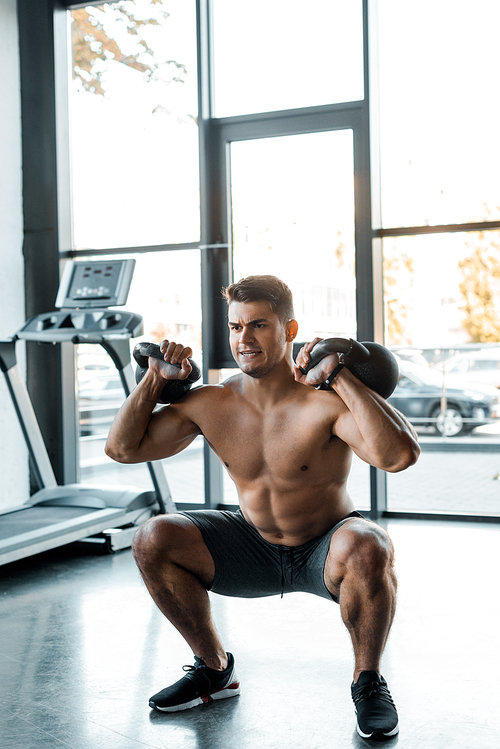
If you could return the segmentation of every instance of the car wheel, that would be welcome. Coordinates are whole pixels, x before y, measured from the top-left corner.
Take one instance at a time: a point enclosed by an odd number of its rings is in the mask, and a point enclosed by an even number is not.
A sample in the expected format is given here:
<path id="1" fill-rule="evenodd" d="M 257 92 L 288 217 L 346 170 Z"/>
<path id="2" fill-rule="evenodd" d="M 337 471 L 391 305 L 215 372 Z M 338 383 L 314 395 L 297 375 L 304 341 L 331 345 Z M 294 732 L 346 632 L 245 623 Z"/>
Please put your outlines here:
<path id="1" fill-rule="evenodd" d="M 431 416 L 435 419 L 434 426 L 438 434 L 448 437 L 455 437 L 465 433 L 467 427 L 461 413 L 457 408 L 451 406 L 446 409 L 444 417 L 442 413 L 441 408 L 435 409 Z"/>

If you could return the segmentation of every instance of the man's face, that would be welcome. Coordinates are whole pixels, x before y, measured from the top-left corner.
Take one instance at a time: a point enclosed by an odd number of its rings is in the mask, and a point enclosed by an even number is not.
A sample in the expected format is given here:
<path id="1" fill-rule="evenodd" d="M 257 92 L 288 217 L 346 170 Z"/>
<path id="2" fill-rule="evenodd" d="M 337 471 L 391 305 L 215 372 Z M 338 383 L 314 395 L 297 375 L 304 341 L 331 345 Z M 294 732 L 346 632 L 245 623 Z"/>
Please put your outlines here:
<path id="1" fill-rule="evenodd" d="M 267 300 L 247 303 L 234 302 L 230 304 L 228 312 L 231 350 L 236 363 L 243 372 L 251 377 L 260 378 L 264 377 L 272 371 L 278 362 L 282 360 L 286 354 L 287 334 L 287 329 L 272 310 Z"/>

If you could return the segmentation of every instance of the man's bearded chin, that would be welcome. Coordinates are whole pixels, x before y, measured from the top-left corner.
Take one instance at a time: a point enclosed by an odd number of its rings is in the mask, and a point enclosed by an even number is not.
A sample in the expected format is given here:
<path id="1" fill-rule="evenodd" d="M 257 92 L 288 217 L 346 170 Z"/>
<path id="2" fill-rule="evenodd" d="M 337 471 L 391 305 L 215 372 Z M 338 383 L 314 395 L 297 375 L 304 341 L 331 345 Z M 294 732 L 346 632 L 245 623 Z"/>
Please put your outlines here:
<path id="1" fill-rule="evenodd" d="M 245 374 L 255 379 L 262 379 L 268 376 L 274 369 L 276 365 L 276 362 L 267 362 L 262 364 L 255 364 L 249 363 L 243 366 L 244 367 L 240 366 L 240 370 Z"/>

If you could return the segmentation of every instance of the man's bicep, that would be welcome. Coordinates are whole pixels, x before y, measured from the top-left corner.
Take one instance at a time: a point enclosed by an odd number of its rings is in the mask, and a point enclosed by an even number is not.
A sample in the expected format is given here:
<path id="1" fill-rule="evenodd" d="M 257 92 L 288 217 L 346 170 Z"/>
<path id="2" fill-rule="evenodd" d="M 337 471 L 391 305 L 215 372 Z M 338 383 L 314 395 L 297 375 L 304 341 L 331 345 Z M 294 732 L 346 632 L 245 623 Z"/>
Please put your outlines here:
<path id="1" fill-rule="evenodd" d="M 140 456 L 138 462 L 155 460 L 173 456 L 187 447 L 201 432 L 200 428 L 186 415 L 180 404 L 165 407 L 153 413 L 139 450 Z"/>
<path id="2" fill-rule="evenodd" d="M 345 407 L 337 417 L 332 427 L 332 433 L 348 445 L 358 457 L 369 464 L 373 464 L 373 458 L 363 437 L 359 428 L 350 411 Z"/>

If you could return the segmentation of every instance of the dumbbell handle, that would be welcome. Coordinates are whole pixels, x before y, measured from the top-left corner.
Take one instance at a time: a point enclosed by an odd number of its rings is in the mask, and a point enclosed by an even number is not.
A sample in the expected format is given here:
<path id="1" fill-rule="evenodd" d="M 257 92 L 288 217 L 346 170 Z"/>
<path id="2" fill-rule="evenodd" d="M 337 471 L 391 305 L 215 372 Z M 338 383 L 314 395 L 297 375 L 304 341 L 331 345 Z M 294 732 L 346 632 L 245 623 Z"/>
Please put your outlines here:
<path id="1" fill-rule="evenodd" d="M 164 361 L 164 356 L 157 344 L 151 343 L 146 343 L 142 342 L 137 344 L 133 352 L 134 358 L 138 365 L 142 369 L 147 370 L 149 357 L 155 358 L 162 362 L 167 370 L 169 365 L 181 370 L 181 361 L 174 364 Z M 187 378 L 188 382 L 195 383 L 201 376 L 201 371 L 197 364 L 190 358 L 187 358 L 192 368 L 191 372 Z"/>
<path id="2" fill-rule="evenodd" d="M 318 342 L 311 351 L 309 362 L 301 370 L 305 375 L 324 358 L 332 353 L 343 354 L 343 362 L 356 378 L 385 398 L 389 397 L 397 385 L 399 374 L 399 369 L 397 361 L 394 355 L 382 345 L 372 342 L 361 343 L 352 339 L 332 338 Z M 327 380 L 327 385 L 331 382 Z"/>
<path id="3" fill-rule="evenodd" d="M 181 363 L 172 364 L 164 361 L 164 354 L 162 353 L 158 344 L 145 342 L 140 342 L 134 348 L 133 355 L 138 365 L 136 371 L 136 382 L 139 384 L 147 372 L 149 363 L 149 358 L 152 357 L 160 361 L 162 369 L 168 374 L 172 374 L 171 366 L 174 368 L 174 375 L 181 367 Z M 172 379 L 166 379 L 164 387 L 158 398 L 158 403 L 166 404 L 170 404 L 175 402 L 189 391 L 193 383 L 197 381 L 201 376 L 201 370 L 190 357 L 189 359 L 192 369 L 188 376 L 182 380 L 175 377 Z"/>
<path id="4" fill-rule="evenodd" d="M 310 358 L 308 364 L 300 370 L 306 374 L 324 358 L 333 353 L 338 353 L 350 356 L 358 362 L 366 361 L 370 356 L 369 350 L 361 343 L 352 339 L 332 338 L 323 340 L 316 344 L 310 353 Z"/>

